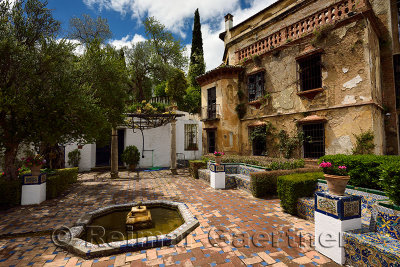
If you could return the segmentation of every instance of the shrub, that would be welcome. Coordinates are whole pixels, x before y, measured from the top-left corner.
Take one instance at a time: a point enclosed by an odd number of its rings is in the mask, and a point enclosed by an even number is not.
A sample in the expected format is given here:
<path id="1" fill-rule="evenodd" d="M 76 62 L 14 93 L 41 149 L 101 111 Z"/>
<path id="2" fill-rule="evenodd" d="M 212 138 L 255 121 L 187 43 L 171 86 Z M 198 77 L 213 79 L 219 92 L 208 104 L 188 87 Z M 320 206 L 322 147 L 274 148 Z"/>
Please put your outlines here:
<path id="1" fill-rule="evenodd" d="M 356 139 L 356 143 L 355 147 L 352 152 L 356 155 L 369 154 L 373 154 L 373 149 L 374 149 L 376 145 L 374 143 L 374 133 L 370 130 L 366 132 L 362 132 L 362 133 L 358 135 L 354 135 Z"/>
<path id="2" fill-rule="evenodd" d="M 8 208 L 19 205 L 21 201 L 21 195 L 22 185 L 20 180 L 15 181 L 11 181 L 5 180 L 2 178 L 0 178 L 0 208 Z"/>
<path id="3" fill-rule="evenodd" d="M 81 154 L 79 149 L 77 149 L 70 151 L 68 154 L 68 163 L 70 166 L 77 167 L 79 166 L 79 163 L 81 158 Z"/>
<path id="4" fill-rule="evenodd" d="M 313 173 L 297 173 L 278 177 L 277 182 L 277 189 L 278 195 L 281 201 L 281 206 L 283 210 L 292 215 L 296 215 L 297 211 L 297 202 L 299 198 L 304 197 L 311 197 L 315 191 L 318 179 L 323 178 L 323 173 L 319 172 L 315 172 Z"/>
<path id="5" fill-rule="evenodd" d="M 396 205 L 400 205 L 400 164 L 396 162 L 392 162 L 385 164 L 381 165 L 379 169 L 381 170 L 380 180 L 380 184 L 392 202 Z"/>
<path id="6" fill-rule="evenodd" d="M 77 182 L 78 170 L 78 168 L 69 168 L 65 169 L 62 169 L 56 170 L 55 174 L 47 177 L 46 194 L 46 198 L 49 199 L 55 198 L 59 196 L 63 193 L 68 189 L 69 185 Z"/>
<path id="7" fill-rule="evenodd" d="M 139 163 L 140 159 L 140 153 L 137 148 L 138 147 L 131 145 L 133 146 L 127 146 L 123 152 L 121 156 L 123 162 L 124 162 L 128 165 L 136 165 Z"/>
<path id="8" fill-rule="evenodd" d="M 254 197 L 261 197 L 268 196 L 277 195 L 277 178 L 280 176 L 287 175 L 295 173 L 301 173 L 320 172 L 319 168 L 300 168 L 302 169 L 284 170 L 278 170 L 272 171 L 258 172 L 250 173 L 251 179 L 251 185 L 252 193 Z"/>
<path id="9" fill-rule="evenodd" d="M 396 164 L 400 164 L 400 157 L 396 156 L 363 155 L 327 155 L 319 158 L 319 164 L 323 161 L 330 162 L 336 166 L 343 166 L 343 165 L 347 167 L 348 174 L 351 178 L 349 182 L 350 185 L 374 189 L 382 190 L 379 179 L 381 172 L 380 166 L 391 163 Z"/>
<path id="10" fill-rule="evenodd" d="M 198 170 L 201 169 L 205 169 L 207 166 L 207 161 L 201 160 L 193 160 L 189 161 L 189 170 L 193 178 L 198 179 L 199 179 Z"/>

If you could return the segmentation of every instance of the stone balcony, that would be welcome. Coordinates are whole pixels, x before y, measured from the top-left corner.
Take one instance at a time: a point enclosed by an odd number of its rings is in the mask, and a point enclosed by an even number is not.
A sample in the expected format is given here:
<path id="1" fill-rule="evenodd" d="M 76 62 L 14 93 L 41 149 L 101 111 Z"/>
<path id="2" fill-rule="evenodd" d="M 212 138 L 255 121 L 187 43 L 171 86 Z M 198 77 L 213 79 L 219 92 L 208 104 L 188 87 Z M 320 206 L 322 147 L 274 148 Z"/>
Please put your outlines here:
<path id="1" fill-rule="evenodd" d="M 371 9 L 368 0 L 342 0 L 303 19 L 280 30 L 269 35 L 254 43 L 235 52 L 238 63 L 246 60 L 253 56 L 263 54 L 313 33 L 317 30 L 328 25 L 334 25 L 337 23 L 353 16 Z"/>

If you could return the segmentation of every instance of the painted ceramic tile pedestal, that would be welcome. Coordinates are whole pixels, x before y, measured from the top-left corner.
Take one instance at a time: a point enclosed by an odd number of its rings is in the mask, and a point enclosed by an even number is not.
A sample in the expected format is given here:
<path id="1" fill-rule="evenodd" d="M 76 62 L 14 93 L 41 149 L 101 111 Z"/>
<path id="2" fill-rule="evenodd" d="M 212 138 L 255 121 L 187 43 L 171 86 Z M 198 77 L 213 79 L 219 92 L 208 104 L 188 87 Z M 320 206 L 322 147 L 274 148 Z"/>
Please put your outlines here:
<path id="1" fill-rule="evenodd" d="M 30 205 L 39 204 L 46 200 L 46 173 L 42 173 L 38 176 L 33 176 L 29 174 L 23 176 L 23 181 L 21 197 L 21 205 Z"/>
<path id="2" fill-rule="evenodd" d="M 209 163 L 210 177 L 210 186 L 215 189 L 225 189 L 225 166 L 223 165 L 219 165 L 211 163 L 210 165 Z"/>
<path id="3" fill-rule="evenodd" d="M 317 192 L 315 195 L 315 242 L 316 250 L 339 264 L 345 264 L 345 257 L 344 244 L 342 238 L 344 231 L 352 230 L 361 228 L 361 197 L 348 195 L 342 196 L 336 196 L 323 192 Z"/>

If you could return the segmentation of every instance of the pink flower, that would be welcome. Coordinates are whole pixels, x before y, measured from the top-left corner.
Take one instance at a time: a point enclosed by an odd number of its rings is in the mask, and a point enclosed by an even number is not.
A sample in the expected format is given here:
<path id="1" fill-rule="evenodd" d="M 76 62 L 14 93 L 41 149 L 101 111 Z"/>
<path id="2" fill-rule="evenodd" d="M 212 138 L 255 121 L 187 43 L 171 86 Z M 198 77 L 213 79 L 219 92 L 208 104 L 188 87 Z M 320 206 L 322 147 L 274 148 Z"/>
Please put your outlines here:
<path id="1" fill-rule="evenodd" d="M 340 166 L 337 168 L 341 169 L 345 169 L 344 170 L 348 168 L 345 166 Z"/>
<path id="2" fill-rule="evenodd" d="M 323 161 L 319 166 L 323 168 L 328 168 L 332 167 L 332 164 L 329 162 L 325 162 Z"/>

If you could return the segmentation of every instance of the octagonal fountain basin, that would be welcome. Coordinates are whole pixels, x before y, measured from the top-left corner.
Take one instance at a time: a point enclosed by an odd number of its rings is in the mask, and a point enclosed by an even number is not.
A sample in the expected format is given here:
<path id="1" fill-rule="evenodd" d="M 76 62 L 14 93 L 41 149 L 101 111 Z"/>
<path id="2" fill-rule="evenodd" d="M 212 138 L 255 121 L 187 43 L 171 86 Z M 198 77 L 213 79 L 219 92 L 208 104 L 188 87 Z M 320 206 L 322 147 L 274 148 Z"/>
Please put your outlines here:
<path id="1" fill-rule="evenodd" d="M 145 201 L 139 204 L 135 202 L 127 204 L 109 206 L 104 208 L 99 209 L 82 216 L 70 230 L 69 235 L 68 242 L 54 242 L 58 245 L 79 256 L 87 258 L 98 257 L 131 251 L 141 250 L 156 247 L 167 246 L 179 243 L 183 239 L 199 225 L 198 221 L 191 213 L 184 203 L 160 200 L 153 201 Z M 128 225 L 127 217 L 133 207 L 138 207 L 139 205 L 146 207 L 152 223 L 143 225 Z"/>

